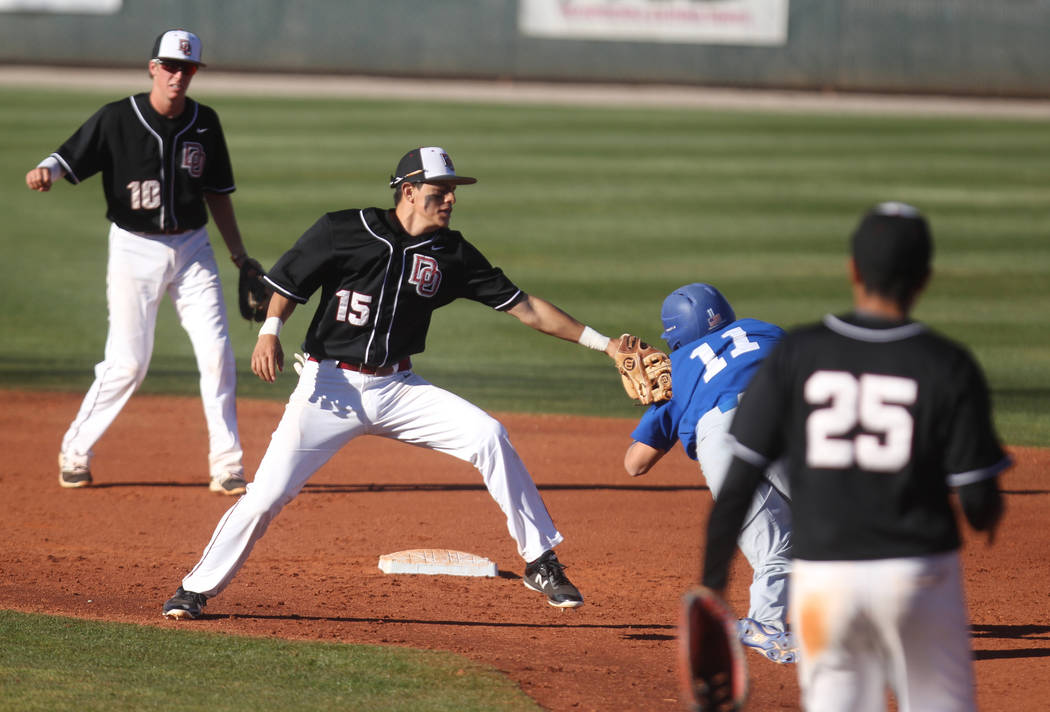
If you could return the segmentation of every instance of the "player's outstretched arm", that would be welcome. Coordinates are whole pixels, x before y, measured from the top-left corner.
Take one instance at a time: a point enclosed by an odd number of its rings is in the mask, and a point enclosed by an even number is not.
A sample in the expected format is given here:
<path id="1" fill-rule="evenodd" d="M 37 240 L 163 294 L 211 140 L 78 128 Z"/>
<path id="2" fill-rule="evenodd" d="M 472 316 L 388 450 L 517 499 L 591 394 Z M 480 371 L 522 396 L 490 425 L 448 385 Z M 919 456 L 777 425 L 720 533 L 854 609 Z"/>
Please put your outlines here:
<path id="1" fill-rule="evenodd" d="M 279 293 L 274 293 L 271 298 L 267 314 L 267 318 L 262 327 L 251 358 L 251 366 L 253 373 L 266 382 L 272 383 L 276 380 L 277 374 L 283 370 L 284 358 L 283 351 L 279 338 L 279 332 L 294 310 L 297 304 Z"/>
<path id="2" fill-rule="evenodd" d="M 581 338 L 586 326 L 548 301 L 532 295 L 526 295 L 524 299 L 507 311 L 524 324 L 543 333 L 571 342 L 582 343 Z M 598 350 L 603 350 L 610 358 L 615 359 L 618 341 L 610 341 Z"/>

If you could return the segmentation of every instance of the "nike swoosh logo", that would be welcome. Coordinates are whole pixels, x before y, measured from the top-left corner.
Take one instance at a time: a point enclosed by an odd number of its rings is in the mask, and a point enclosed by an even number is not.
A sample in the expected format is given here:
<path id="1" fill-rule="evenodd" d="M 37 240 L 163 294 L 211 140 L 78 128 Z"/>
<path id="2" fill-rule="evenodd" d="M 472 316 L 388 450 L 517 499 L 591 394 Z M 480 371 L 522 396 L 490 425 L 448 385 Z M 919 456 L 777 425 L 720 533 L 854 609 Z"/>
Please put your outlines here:
<path id="1" fill-rule="evenodd" d="M 444 245 L 441 245 L 435 244 L 431 246 L 431 250 L 434 251 L 439 251 L 444 249 Z"/>
<path id="2" fill-rule="evenodd" d="M 209 129 L 205 128 L 197 128 L 196 131 L 199 134 L 201 134 L 207 131 Z"/>

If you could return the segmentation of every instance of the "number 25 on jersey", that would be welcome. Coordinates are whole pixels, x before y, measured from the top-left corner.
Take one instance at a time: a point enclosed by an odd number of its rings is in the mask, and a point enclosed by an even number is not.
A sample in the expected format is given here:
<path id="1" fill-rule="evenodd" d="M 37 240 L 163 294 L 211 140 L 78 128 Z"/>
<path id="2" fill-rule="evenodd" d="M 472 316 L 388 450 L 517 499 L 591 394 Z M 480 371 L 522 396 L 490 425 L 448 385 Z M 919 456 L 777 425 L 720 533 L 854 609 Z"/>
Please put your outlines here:
<path id="1" fill-rule="evenodd" d="M 856 466 L 872 472 L 897 472 L 910 461 L 914 419 L 906 407 L 917 402 L 918 384 L 912 379 L 894 376 L 870 374 L 855 375 L 847 372 L 821 370 L 813 373 L 804 385 L 804 397 L 807 404 L 819 407 L 809 415 L 806 422 L 807 464 L 813 468 L 846 469 Z M 859 424 L 860 430 L 853 438 L 849 435 Z"/>

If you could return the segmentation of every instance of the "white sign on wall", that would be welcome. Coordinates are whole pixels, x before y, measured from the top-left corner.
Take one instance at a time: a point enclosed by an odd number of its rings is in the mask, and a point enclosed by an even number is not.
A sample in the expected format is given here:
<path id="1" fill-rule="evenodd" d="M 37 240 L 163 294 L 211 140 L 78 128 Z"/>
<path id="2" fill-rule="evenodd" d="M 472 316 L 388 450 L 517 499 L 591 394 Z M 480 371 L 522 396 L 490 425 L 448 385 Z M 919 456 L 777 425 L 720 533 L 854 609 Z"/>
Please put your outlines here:
<path id="1" fill-rule="evenodd" d="M 522 34 L 535 37 L 678 43 L 765 45 L 782 45 L 786 43 L 788 24 L 788 0 L 519 0 L 519 29 Z"/>
<path id="2" fill-rule="evenodd" d="M 42 12 L 60 14 L 115 14 L 122 8 L 122 0 L 0 0 L 0 12 Z"/>

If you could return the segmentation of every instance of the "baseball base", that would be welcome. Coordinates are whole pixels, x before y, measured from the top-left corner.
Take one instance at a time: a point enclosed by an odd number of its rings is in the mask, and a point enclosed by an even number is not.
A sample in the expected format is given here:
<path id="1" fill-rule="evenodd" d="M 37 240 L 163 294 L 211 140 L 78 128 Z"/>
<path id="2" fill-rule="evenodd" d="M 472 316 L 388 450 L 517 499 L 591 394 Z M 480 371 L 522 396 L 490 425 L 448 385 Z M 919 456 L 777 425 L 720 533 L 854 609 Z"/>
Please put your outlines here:
<path id="1" fill-rule="evenodd" d="M 494 577 L 498 574 L 497 565 L 489 559 L 472 554 L 453 550 L 441 549 L 413 549 L 382 555 L 379 559 L 379 569 L 388 574 L 439 574 L 461 576 Z"/>

